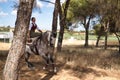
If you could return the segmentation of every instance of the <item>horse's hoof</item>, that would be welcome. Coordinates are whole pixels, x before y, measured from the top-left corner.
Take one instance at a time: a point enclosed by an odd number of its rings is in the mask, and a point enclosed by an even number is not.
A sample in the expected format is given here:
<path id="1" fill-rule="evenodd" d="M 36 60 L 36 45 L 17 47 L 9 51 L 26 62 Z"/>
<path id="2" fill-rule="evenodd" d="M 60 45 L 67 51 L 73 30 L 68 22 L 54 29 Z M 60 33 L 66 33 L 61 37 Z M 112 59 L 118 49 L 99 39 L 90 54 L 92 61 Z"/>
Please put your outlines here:
<path id="1" fill-rule="evenodd" d="M 54 69 L 50 69 L 49 71 L 54 73 L 58 73 L 57 72 L 56 66 Z"/>
<path id="2" fill-rule="evenodd" d="M 55 72 L 53 73 L 57 73 L 57 71 L 56 66 L 53 71 Z"/>
<path id="3" fill-rule="evenodd" d="M 47 68 L 43 67 L 43 71 L 44 70 Z"/>
<path id="4" fill-rule="evenodd" d="M 47 65 L 43 67 L 43 70 L 46 70 L 48 67 L 48 63 Z"/>

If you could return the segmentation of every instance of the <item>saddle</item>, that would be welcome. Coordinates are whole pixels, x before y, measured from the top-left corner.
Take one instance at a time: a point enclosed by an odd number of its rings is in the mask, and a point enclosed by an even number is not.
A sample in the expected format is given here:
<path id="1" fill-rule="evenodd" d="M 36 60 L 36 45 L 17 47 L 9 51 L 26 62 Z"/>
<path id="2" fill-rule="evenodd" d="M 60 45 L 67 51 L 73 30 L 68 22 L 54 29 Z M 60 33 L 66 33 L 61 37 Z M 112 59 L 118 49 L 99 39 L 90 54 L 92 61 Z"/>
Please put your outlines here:
<path id="1" fill-rule="evenodd" d="M 35 41 L 37 41 L 38 37 L 34 38 L 30 38 L 29 41 L 28 40 L 26 44 L 30 47 L 31 51 L 37 55 L 39 55 L 36 45 L 37 45 Z"/>
<path id="2" fill-rule="evenodd" d="M 32 41 L 32 39 L 27 40 L 28 43 L 31 43 Z"/>

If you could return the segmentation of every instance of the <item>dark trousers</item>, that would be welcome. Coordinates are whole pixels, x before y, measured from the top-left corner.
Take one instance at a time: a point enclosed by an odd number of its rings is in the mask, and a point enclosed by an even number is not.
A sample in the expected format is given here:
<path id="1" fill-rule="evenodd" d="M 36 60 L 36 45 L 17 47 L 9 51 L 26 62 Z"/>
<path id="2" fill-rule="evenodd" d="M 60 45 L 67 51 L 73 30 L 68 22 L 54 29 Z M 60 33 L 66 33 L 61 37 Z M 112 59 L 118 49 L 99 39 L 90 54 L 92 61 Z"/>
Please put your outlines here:
<path id="1" fill-rule="evenodd" d="M 35 32 L 31 31 L 30 34 L 30 38 L 34 38 L 40 36 L 42 34 L 38 32 Z"/>

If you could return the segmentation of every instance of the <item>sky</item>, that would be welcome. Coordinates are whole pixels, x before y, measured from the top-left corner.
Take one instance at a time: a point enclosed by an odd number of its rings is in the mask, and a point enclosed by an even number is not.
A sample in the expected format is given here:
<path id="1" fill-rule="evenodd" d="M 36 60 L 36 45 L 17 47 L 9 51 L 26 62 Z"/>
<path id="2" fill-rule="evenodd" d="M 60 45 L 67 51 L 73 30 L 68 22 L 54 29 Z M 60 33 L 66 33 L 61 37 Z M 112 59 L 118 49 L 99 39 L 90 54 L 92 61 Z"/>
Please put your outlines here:
<path id="1" fill-rule="evenodd" d="M 52 19 L 53 15 L 54 5 L 49 3 L 38 1 L 40 0 L 37 0 L 37 7 L 41 8 L 39 9 L 41 10 L 34 10 L 32 13 L 32 17 L 36 17 L 36 23 L 41 30 L 51 30 L 52 23 Z M 0 0 L 0 26 L 9 26 L 14 27 L 15 25 L 16 18 L 17 12 L 17 10 L 13 7 L 15 3 L 15 1 L 18 1 L 16 0 Z M 50 0 L 48 1 L 55 2 L 55 0 L 54 0 Z M 61 0 L 61 2 L 63 2 L 66 0 Z"/>

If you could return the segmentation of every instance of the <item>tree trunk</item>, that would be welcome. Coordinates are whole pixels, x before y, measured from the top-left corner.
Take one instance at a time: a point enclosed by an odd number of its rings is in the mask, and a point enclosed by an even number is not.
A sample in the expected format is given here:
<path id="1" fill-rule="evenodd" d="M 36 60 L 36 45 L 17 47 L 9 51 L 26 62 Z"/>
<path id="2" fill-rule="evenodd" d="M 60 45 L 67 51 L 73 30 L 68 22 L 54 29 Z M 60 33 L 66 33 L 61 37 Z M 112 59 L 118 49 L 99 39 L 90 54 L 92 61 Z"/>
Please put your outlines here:
<path id="1" fill-rule="evenodd" d="M 103 45 L 105 45 L 104 49 L 107 49 L 107 40 L 108 36 L 106 31 L 105 38 L 105 44 Z"/>
<path id="2" fill-rule="evenodd" d="M 63 38 L 64 30 L 64 24 L 63 15 L 64 17 L 62 10 L 61 5 L 59 0 L 58 6 L 59 4 L 59 14 L 60 26 L 60 30 L 58 38 L 57 49 L 57 51 L 61 51 L 62 42 Z"/>
<path id="3" fill-rule="evenodd" d="M 58 4 L 60 1 L 61 0 L 56 0 L 55 3 L 55 5 L 53 15 L 52 28 L 52 32 L 56 34 L 54 35 L 57 36 L 57 26 L 58 14 Z M 54 46 L 54 53 L 57 51 L 56 46 L 56 44 Z M 56 41 L 54 42 L 56 43 Z"/>
<path id="4" fill-rule="evenodd" d="M 65 7 L 63 11 L 65 12 L 63 14 L 62 10 L 61 5 L 59 1 L 59 12 L 60 26 L 60 30 L 58 40 L 57 47 L 57 51 L 61 51 L 63 38 L 64 32 L 64 28 L 66 24 L 65 21 L 66 21 L 67 11 L 70 1 L 71 0 L 66 0 L 66 2 Z"/>
<path id="5" fill-rule="evenodd" d="M 85 28 L 85 42 L 84 47 L 88 47 L 89 34 L 89 28 L 91 17 L 90 15 L 88 20 L 87 24 L 85 20 L 84 26 Z M 86 20 L 88 19 L 84 19 Z"/>
<path id="6" fill-rule="evenodd" d="M 31 15 L 33 5 L 34 1 L 35 0 L 20 0 L 20 1 L 17 14 L 17 19 L 15 24 L 15 28 L 13 41 L 8 55 L 7 58 L 6 63 L 4 69 L 3 76 L 3 80 L 18 80 L 18 76 L 19 64 L 21 56 L 24 54 L 25 50 L 26 39 L 28 28 Z"/>
<path id="7" fill-rule="evenodd" d="M 89 31 L 89 29 L 87 28 L 89 27 L 85 28 L 85 42 L 84 47 L 88 47 L 88 43 L 89 35 L 88 37 L 89 33 L 88 29 Z"/>
<path id="8" fill-rule="evenodd" d="M 98 47 L 98 45 L 101 35 L 98 35 L 96 43 L 96 47 Z"/>
<path id="9" fill-rule="evenodd" d="M 106 30 L 105 31 L 105 40 L 104 49 L 107 49 L 107 44 L 108 32 L 108 28 L 109 26 L 107 20 L 105 23 Z"/>
<path id="10" fill-rule="evenodd" d="M 54 10 L 53 15 L 52 28 L 52 32 L 58 33 L 57 32 L 57 26 L 58 14 L 58 5 L 60 1 L 61 0 L 56 0 Z M 57 35 L 57 34 L 56 33 L 56 35 Z"/>
<path id="11" fill-rule="evenodd" d="M 98 45 L 100 38 L 103 34 L 105 31 L 104 27 L 101 22 L 101 27 L 98 35 L 96 43 L 96 47 L 98 47 Z"/>
<path id="12" fill-rule="evenodd" d="M 118 40 L 119 44 L 119 55 L 120 53 L 120 37 L 119 39 L 120 35 L 118 35 L 115 31 L 114 33 L 116 36 Z"/>

